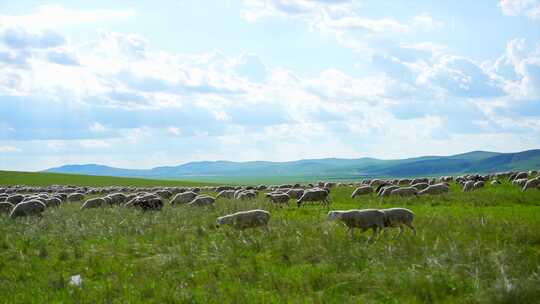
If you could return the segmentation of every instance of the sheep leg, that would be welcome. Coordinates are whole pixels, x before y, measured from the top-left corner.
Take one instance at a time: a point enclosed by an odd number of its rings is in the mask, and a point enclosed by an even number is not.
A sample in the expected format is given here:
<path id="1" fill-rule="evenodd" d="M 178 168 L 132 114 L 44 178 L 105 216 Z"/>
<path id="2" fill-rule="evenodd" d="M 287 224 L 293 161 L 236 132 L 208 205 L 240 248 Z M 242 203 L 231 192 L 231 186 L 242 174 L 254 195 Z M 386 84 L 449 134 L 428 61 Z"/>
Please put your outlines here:
<path id="1" fill-rule="evenodd" d="M 348 234 L 352 240 L 353 238 L 354 240 L 354 234 L 353 229 L 352 227 L 348 227 Z"/>
<path id="2" fill-rule="evenodd" d="M 376 226 L 372 228 L 373 232 L 372 236 L 367 240 L 370 241 L 371 241 L 375 239 L 378 235 L 379 231 L 379 227 Z"/>
<path id="3" fill-rule="evenodd" d="M 415 227 L 411 224 L 413 223 L 407 223 L 409 224 L 405 224 L 413 231 L 413 235 L 416 235 L 416 231 Z"/>
<path id="4" fill-rule="evenodd" d="M 404 229 L 403 230 L 403 225 L 401 224 L 399 224 L 399 235 L 398 233 L 397 237 L 401 237 L 403 233 Z"/>

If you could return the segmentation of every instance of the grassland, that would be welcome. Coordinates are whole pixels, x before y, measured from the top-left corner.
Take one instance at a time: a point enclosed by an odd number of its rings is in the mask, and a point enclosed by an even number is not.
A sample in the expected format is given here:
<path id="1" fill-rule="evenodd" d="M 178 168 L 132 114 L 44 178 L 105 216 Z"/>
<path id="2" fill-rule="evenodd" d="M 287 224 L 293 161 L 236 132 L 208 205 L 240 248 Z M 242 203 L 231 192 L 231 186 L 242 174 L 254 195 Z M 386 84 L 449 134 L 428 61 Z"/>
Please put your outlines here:
<path id="1" fill-rule="evenodd" d="M 402 238 L 393 238 L 398 231 L 391 231 L 372 243 L 367 241 L 370 233 L 358 234 L 351 241 L 341 224 L 325 221 L 326 210 L 319 206 L 276 208 L 263 199 L 245 202 L 219 199 L 215 207 L 208 209 L 166 206 L 161 212 L 144 212 L 116 207 L 81 212 L 78 204 L 66 204 L 57 209 L 48 209 L 42 218 L 24 218 L 12 220 L 0 215 L 0 301 L 6 303 L 275 303 L 283 302 L 310 303 L 538 303 L 540 299 L 540 191 L 523 192 L 507 184 L 464 194 L 455 185 L 449 195 L 411 199 L 388 198 L 383 200 L 368 196 L 351 200 L 349 187 L 336 188 L 332 193 L 333 209 L 401 207 L 411 208 L 416 214 L 417 237 L 412 236 L 408 230 Z M 218 229 L 214 227 L 215 217 L 231 212 L 262 207 L 272 212 L 271 233 L 258 230 L 237 231 L 226 227 Z M 84 282 L 81 287 L 69 285 L 69 277 L 80 273 Z"/>

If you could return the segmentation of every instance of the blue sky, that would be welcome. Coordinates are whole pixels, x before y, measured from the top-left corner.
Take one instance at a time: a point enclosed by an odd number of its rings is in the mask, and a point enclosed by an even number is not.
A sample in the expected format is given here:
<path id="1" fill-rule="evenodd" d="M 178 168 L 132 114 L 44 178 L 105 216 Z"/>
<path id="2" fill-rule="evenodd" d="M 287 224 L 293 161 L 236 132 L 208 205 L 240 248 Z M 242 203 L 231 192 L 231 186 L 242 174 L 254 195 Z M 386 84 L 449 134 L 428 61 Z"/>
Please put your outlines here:
<path id="1" fill-rule="evenodd" d="M 400 158 L 424 155 L 445 155 L 473 150 L 516 151 L 540 147 L 540 0 L 464 1 L 399 1 L 307 0 L 177 1 L 76 1 L 57 2 L 35 1 L 16 1 L 0 4 L 0 169 L 37 170 L 68 163 L 98 163 L 127 168 L 144 168 L 203 160 L 289 160 L 326 157 L 357 157 Z"/>

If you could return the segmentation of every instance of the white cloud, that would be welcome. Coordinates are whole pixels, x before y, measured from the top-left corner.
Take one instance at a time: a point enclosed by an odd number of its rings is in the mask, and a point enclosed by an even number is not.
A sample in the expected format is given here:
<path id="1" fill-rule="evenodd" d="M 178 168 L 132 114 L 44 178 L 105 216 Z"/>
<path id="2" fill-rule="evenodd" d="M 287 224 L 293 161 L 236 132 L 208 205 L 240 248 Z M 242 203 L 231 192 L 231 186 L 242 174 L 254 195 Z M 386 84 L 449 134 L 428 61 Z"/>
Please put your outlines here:
<path id="1" fill-rule="evenodd" d="M 427 13 L 423 13 L 423 14 L 418 15 L 413 18 L 413 25 L 418 28 L 422 30 L 428 31 L 441 28 L 444 26 L 444 22 L 434 19 L 431 15 Z"/>
<path id="2" fill-rule="evenodd" d="M 499 5 L 504 15 L 515 16 L 524 15 L 531 18 L 540 18 L 540 1 L 536 0 L 501 0 Z"/>
<path id="3" fill-rule="evenodd" d="M 18 148 L 13 146 L 0 146 L 0 153 L 10 153 L 21 152 L 21 149 Z"/>
<path id="4" fill-rule="evenodd" d="M 58 29 L 63 27 L 76 25 L 86 23 L 92 23 L 101 22 L 113 19 L 122 18 L 126 18 L 135 16 L 135 10 L 77 10 L 66 8 L 60 5 L 42 5 L 37 8 L 34 13 L 23 15 L 0 15 L 0 28 L 4 27 L 13 28 L 21 27 L 33 31 L 39 31 L 49 29 Z"/>

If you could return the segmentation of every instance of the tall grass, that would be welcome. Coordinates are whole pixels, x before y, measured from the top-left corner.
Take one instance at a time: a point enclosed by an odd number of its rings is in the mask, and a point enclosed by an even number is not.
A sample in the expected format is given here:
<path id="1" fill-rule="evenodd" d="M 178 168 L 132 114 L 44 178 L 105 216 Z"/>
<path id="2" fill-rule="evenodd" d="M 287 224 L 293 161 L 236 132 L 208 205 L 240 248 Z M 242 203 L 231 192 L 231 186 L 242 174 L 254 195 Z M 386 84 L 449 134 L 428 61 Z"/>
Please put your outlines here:
<path id="1" fill-rule="evenodd" d="M 326 210 L 320 206 L 280 208 L 272 206 L 262 198 L 252 201 L 219 200 L 213 208 L 166 207 L 160 212 L 144 212 L 122 208 L 109 208 L 80 211 L 80 204 L 66 204 L 56 209 L 47 209 L 42 219 L 33 217 L 11 220 L 4 216 L 0 218 L 0 301 L 7 303 L 49 303 L 70 302 L 93 303 L 176 303 L 181 302 L 204 303 L 275 303 L 279 302 L 316 303 L 539 303 L 540 292 L 540 190 L 523 193 L 509 184 L 463 194 L 455 186 L 448 195 L 410 199 L 365 197 L 350 199 L 352 188 L 340 187 L 332 191 L 333 209 L 407 207 L 415 212 L 416 238 L 408 231 L 400 238 L 395 238 L 397 230 L 391 230 L 373 242 L 368 242 L 369 232 L 349 238 L 343 226 L 338 223 L 325 221 Z M 270 233 L 259 230 L 237 231 L 227 227 L 215 228 L 215 218 L 226 213 L 263 207 L 271 212 Z M 68 284 L 70 276 L 77 274 L 84 279 L 81 287 Z"/>

